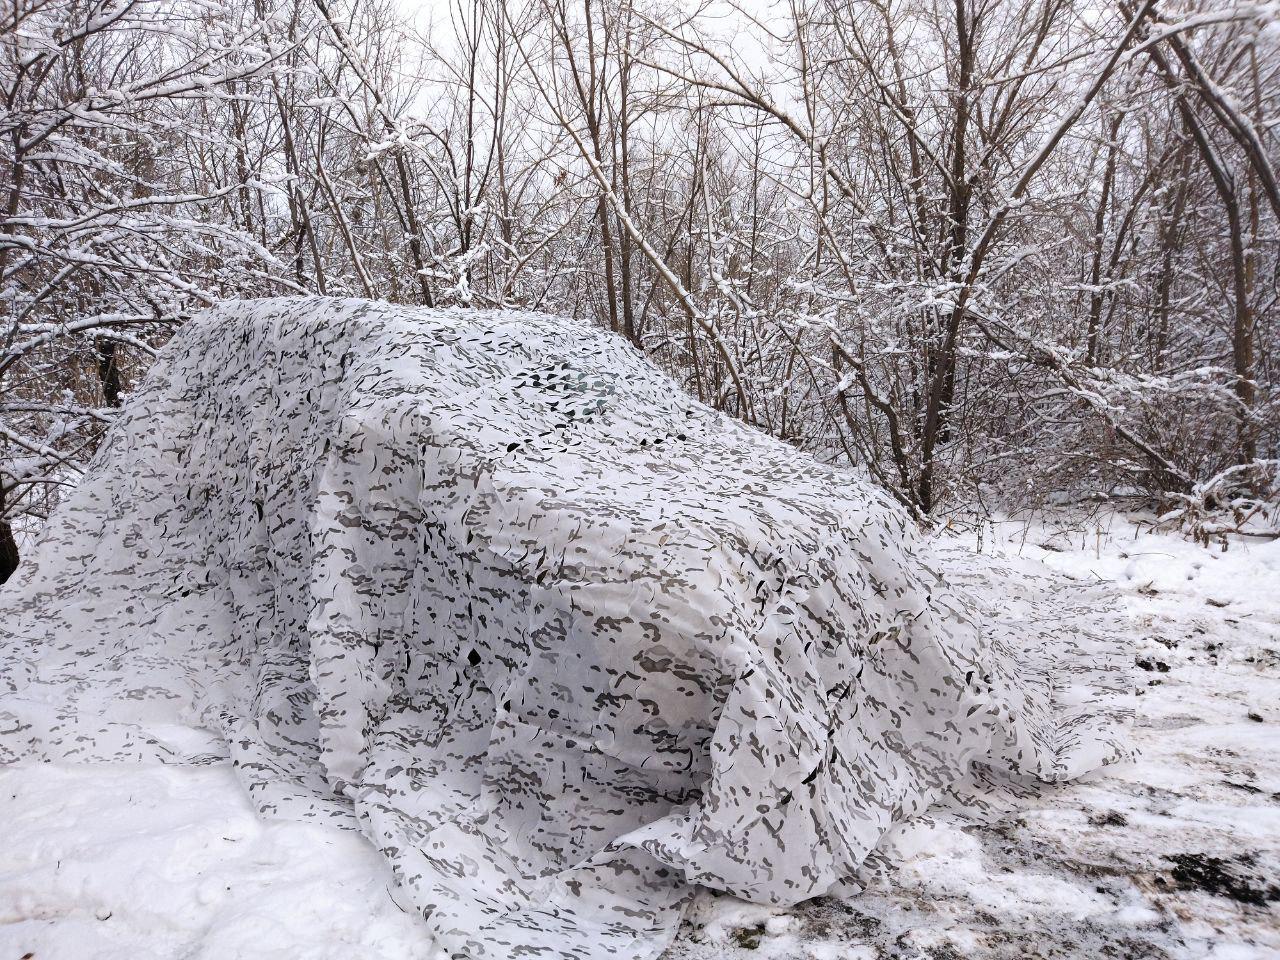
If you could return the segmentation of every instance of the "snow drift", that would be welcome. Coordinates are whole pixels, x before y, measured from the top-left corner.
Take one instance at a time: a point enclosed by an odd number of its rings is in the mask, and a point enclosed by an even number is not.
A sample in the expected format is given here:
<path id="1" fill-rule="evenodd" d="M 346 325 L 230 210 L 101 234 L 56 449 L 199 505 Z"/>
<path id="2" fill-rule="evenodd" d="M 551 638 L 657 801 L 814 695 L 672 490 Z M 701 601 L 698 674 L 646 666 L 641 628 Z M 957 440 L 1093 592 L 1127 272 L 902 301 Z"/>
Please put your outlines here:
<path id="1" fill-rule="evenodd" d="M 404 891 L 447 949 L 473 958 L 654 956 L 670 939 L 693 884 L 764 902 L 796 903 L 851 875 L 892 826 L 949 794 L 981 803 L 977 783 L 1067 779 L 1121 756 L 1112 720 L 1127 680 L 1121 655 L 1087 628 L 1088 595 L 1009 576 L 1000 609 L 942 581 L 993 578 L 983 560 L 939 554 L 917 541 L 904 514 L 861 476 L 834 470 L 692 400 L 623 341 L 579 323 L 529 313 L 419 310 L 357 301 L 306 299 L 227 304 L 198 316 L 175 337 L 124 412 L 86 478 L 49 523 L 35 557 L 0 594 L 0 761 L 71 759 L 233 763 L 264 816 L 338 819 L 359 827 L 388 858 Z"/>

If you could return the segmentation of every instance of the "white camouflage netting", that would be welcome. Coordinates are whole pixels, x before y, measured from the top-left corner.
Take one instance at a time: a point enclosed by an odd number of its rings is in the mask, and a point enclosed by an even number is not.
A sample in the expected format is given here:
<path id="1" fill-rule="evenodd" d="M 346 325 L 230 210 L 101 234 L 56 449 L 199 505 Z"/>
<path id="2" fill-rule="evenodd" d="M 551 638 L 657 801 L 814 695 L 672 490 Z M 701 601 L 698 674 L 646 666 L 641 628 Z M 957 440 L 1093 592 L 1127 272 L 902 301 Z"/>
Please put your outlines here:
<path id="1" fill-rule="evenodd" d="M 690 399 L 624 341 L 576 322 L 527 313 L 419 310 L 367 302 L 306 299 L 227 304 L 198 316 L 176 336 L 130 402 L 83 482 L 48 524 L 36 554 L 0 593 L 0 762 L 55 759 L 214 762 L 230 756 L 264 816 L 331 819 L 358 826 L 388 858 L 403 889 L 445 947 L 468 957 L 653 957 L 670 941 L 694 883 L 764 902 L 799 902 L 850 876 L 891 826 L 949 794 L 979 805 L 993 783 L 1068 779 L 1123 755 L 1114 722 L 1128 681 L 1124 655 L 1088 627 L 1093 595 L 922 545 L 904 514 L 860 475 L 834 470 Z M 937 571 L 966 582 L 1006 575 L 1007 610 L 986 609 L 944 584 Z"/>

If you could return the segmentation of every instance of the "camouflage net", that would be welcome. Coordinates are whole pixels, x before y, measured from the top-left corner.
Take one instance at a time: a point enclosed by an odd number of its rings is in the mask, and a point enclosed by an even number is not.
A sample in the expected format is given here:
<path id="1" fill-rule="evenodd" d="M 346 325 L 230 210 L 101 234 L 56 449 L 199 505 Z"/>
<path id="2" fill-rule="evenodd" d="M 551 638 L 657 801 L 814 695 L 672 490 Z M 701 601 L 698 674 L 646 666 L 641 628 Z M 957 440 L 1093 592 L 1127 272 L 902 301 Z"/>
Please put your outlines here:
<path id="1" fill-rule="evenodd" d="M 1114 722 L 1128 684 L 1125 657 L 1088 619 L 1099 608 L 1085 590 L 1041 583 L 921 544 L 905 514 L 860 475 L 838 472 L 692 400 L 622 340 L 571 321 L 517 312 L 429 311 L 355 301 L 308 299 L 227 304 L 199 316 L 179 333 L 129 404 L 83 482 L 47 526 L 35 557 L 0 593 L 0 762 L 70 759 L 234 763 L 263 816 L 330 820 L 362 830 L 390 861 L 400 885 L 446 949 L 472 957 L 654 957 L 670 940 L 694 884 L 783 905 L 812 897 L 855 872 L 890 827 L 944 797 L 979 796 L 995 784 L 1067 779 L 1123 756 Z M 993 603 L 970 596 L 983 582 L 999 596 Z"/>

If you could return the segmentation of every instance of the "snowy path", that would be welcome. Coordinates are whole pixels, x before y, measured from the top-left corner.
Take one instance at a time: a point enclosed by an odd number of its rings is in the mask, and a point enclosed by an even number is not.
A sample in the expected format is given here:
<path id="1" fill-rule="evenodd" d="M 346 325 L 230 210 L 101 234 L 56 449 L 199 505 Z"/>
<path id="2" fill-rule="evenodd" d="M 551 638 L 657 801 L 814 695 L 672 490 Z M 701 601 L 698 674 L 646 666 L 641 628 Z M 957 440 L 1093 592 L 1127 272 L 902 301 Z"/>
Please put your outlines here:
<path id="1" fill-rule="evenodd" d="M 1134 536 L 1134 528 L 1117 520 L 1111 534 L 1080 536 L 1002 524 L 1006 546 L 1072 575 L 1115 581 L 1133 618 L 1133 646 L 1141 692 L 1134 738 L 1143 758 L 1104 777 L 1053 790 L 998 826 L 974 826 L 940 815 L 904 831 L 894 842 L 900 865 L 882 871 L 859 897 L 820 900 L 784 913 L 708 896 L 697 906 L 669 958 L 795 958 L 834 960 L 1050 957 L 1075 958 L 1212 957 L 1219 960 L 1280 957 L 1280 543 L 1234 542 L 1226 554 L 1165 535 Z M 383 860 L 358 837 L 327 827 L 257 821 L 228 767 L 159 768 L 28 766 L 0 771 L 0 960 L 322 958 L 371 960 L 436 957 L 418 922 L 395 907 Z"/>

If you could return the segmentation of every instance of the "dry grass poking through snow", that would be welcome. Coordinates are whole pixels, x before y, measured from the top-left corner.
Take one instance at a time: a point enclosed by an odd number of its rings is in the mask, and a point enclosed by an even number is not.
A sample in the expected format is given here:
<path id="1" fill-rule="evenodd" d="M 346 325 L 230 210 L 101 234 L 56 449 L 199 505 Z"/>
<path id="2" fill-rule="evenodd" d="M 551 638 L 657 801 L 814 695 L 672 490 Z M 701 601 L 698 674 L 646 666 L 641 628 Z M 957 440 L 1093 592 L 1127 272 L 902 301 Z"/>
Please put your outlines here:
<path id="1" fill-rule="evenodd" d="M 1280 958 L 1280 543 L 1235 541 L 1224 554 L 1163 534 L 1145 534 L 1116 518 L 1102 536 L 1004 523 L 996 531 L 1002 548 L 1045 563 L 1071 576 L 1115 582 L 1133 619 L 1133 650 L 1140 689 L 1135 739 L 1143 757 L 1102 777 L 1057 788 L 1004 822 L 982 827 L 939 814 L 900 832 L 889 850 L 896 864 L 868 871 L 866 891 L 842 900 L 826 898 L 790 911 L 772 911 L 709 895 L 696 906 L 669 960 L 908 960 L 994 960 L 998 958 Z M 0 770 L 0 960 L 105 960 L 119 958 L 402 960 L 435 956 L 418 923 L 394 906 L 384 863 L 360 838 L 327 827 L 257 822 L 227 767 L 134 770 L 117 766 L 45 767 Z"/>

